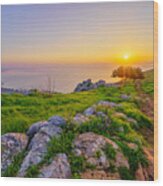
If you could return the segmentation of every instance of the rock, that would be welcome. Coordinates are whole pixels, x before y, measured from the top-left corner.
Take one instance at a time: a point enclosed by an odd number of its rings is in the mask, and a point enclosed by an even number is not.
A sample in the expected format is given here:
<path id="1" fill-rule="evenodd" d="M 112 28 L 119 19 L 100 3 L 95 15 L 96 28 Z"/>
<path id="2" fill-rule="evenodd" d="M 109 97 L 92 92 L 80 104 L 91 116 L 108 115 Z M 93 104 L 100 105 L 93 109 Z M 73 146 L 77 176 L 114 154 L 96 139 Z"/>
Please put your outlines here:
<path id="1" fill-rule="evenodd" d="M 13 162 L 13 158 L 20 153 L 26 148 L 28 142 L 28 138 L 25 134 L 19 133 L 8 133 L 1 136 L 1 169 L 2 173 L 6 170 L 9 165 Z"/>
<path id="2" fill-rule="evenodd" d="M 94 84 L 94 88 L 98 88 L 99 87 L 107 85 L 105 84 L 107 83 L 103 80 L 100 80 Z"/>
<path id="3" fill-rule="evenodd" d="M 143 169 L 140 163 L 138 166 L 138 168 L 135 173 L 135 176 L 136 180 L 145 181 L 146 179 L 144 175 Z"/>
<path id="4" fill-rule="evenodd" d="M 87 79 L 89 80 L 86 80 L 78 84 L 74 90 L 74 92 L 86 91 L 97 88 L 102 86 L 107 87 L 120 87 L 121 85 L 121 83 L 120 82 L 116 83 L 107 83 L 103 80 L 100 80 L 94 83 L 90 80 L 92 79 Z"/>
<path id="5" fill-rule="evenodd" d="M 94 84 L 92 83 L 91 79 L 90 79 L 83 81 L 83 82 L 78 84 L 74 91 L 75 92 L 86 91 L 94 88 Z"/>
<path id="6" fill-rule="evenodd" d="M 73 123 L 78 124 L 79 124 L 79 125 L 88 121 L 89 121 L 89 118 L 86 116 L 82 114 L 77 114 L 73 119 Z"/>
<path id="7" fill-rule="evenodd" d="M 36 123 L 35 123 L 31 125 L 27 132 L 27 135 L 31 138 L 39 131 L 42 126 L 43 128 L 43 126 L 48 124 L 48 122 L 46 121 L 41 121 Z"/>
<path id="8" fill-rule="evenodd" d="M 154 153 L 153 149 L 148 148 L 144 147 L 143 150 L 146 157 L 148 161 L 148 165 L 145 170 L 146 170 L 148 176 L 148 180 L 154 180 Z"/>
<path id="9" fill-rule="evenodd" d="M 97 105 L 100 106 L 109 107 L 113 108 L 111 107 L 115 107 L 119 105 L 113 102 L 105 101 L 99 101 Z"/>
<path id="10" fill-rule="evenodd" d="M 113 141 L 103 136 L 90 132 L 81 134 L 75 139 L 74 144 L 74 153 L 78 156 L 85 156 L 83 157 L 87 160 L 86 161 L 95 166 L 99 169 L 97 170 L 105 170 L 109 168 L 110 166 L 110 162 L 112 162 L 112 164 L 114 160 L 114 165 L 117 167 L 124 166 L 128 168 L 129 168 L 128 160 L 125 157 L 120 151 L 120 149 L 117 144 Z M 115 160 L 109 159 L 106 156 L 105 152 L 105 148 L 106 144 L 107 144 L 111 145 L 114 149 L 116 153 Z"/>
<path id="11" fill-rule="evenodd" d="M 48 122 L 51 124 L 55 125 L 56 126 L 60 126 L 58 127 L 66 125 L 66 121 L 64 120 L 65 119 L 59 116 L 51 116 L 53 117 L 49 118 Z"/>
<path id="12" fill-rule="evenodd" d="M 39 177 L 42 178 L 70 178 L 71 176 L 71 168 L 67 158 L 66 154 L 57 154 L 57 155 L 49 165 L 42 166 L 44 167 L 42 168 L 41 168 Z"/>
<path id="13" fill-rule="evenodd" d="M 84 115 L 89 116 L 95 114 L 95 108 L 93 106 L 88 108 L 84 111 Z"/>
<path id="14" fill-rule="evenodd" d="M 113 173 L 102 170 L 89 170 L 85 171 L 85 172 L 81 174 L 81 178 L 84 179 L 95 179 L 110 180 L 117 180 L 121 179 L 119 173 L 117 172 Z"/>
<path id="15" fill-rule="evenodd" d="M 138 145 L 134 143 L 130 143 L 132 142 L 128 143 L 127 142 L 127 146 L 132 149 L 135 150 L 139 149 L 138 148 Z"/>
<path id="16" fill-rule="evenodd" d="M 122 152 L 118 151 L 117 151 L 116 155 L 115 166 L 118 167 L 125 167 L 129 169 L 129 164 L 127 159 L 123 154 Z"/>
<path id="17" fill-rule="evenodd" d="M 106 114 L 101 111 L 100 111 L 96 113 L 96 116 L 101 117 L 105 123 L 107 127 L 111 124 L 111 120 Z"/>
<path id="18" fill-rule="evenodd" d="M 128 119 L 126 115 L 123 113 L 119 112 L 115 112 L 112 116 L 125 119 Z"/>
<path id="19" fill-rule="evenodd" d="M 62 129 L 61 128 L 56 126 L 52 124 L 48 124 L 40 128 L 40 130 L 35 134 L 30 143 L 28 147 L 28 151 L 29 150 L 25 158 L 24 159 L 20 169 L 18 173 L 18 177 L 23 177 L 26 175 L 26 171 L 30 166 L 35 165 L 36 165 L 42 161 L 44 157 L 47 152 L 47 146 L 52 137 L 57 137 L 62 131 Z"/>
<path id="20" fill-rule="evenodd" d="M 128 117 L 127 116 L 127 120 L 130 124 L 131 123 L 135 125 L 137 125 L 137 121 L 135 119 Z"/>
<path id="21" fill-rule="evenodd" d="M 127 94 L 123 94 L 119 97 L 121 97 L 121 99 L 128 100 L 130 99 L 130 95 L 129 97 Z"/>
<path id="22" fill-rule="evenodd" d="M 96 115 L 100 117 L 105 118 L 107 117 L 107 115 L 101 111 L 97 112 Z"/>
<path id="23" fill-rule="evenodd" d="M 119 133 L 120 132 L 124 132 L 124 130 L 123 126 L 122 126 L 118 128 Z"/>
<path id="24" fill-rule="evenodd" d="M 138 169 L 137 169 L 135 174 L 136 180 L 154 180 L 154 162 L 153 153 L 153 149 L 150 149 L 146 147 L 144 147 L 143 150 L 144 154 L 146 157 L 148 161 L 148 166 L 146 167 L 144 167 L 139 163 Z"/>

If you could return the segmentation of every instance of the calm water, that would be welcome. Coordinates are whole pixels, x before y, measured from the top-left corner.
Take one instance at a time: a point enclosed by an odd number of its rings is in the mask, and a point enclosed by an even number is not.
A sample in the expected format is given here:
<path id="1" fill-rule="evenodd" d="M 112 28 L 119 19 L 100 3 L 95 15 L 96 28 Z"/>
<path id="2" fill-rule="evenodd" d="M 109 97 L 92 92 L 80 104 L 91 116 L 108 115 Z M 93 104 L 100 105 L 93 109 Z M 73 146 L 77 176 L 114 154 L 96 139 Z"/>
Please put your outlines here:
<path id="1" fill-rule="evenodd" d="M 47 65 L 44 64 L 40 65 L 2 65 L 2 81 L 4 85 L 3 86 L 8 88 L 23 89 L 27 89 L 36 88 L 42 90 L 48 90 L 49 88 L 50 87 L 56 91 L 65 93 L 72 92 L 78 83 L 89 78 L 92 79 L 93 82 L 97 81 L 101 79 L 106 80 L 106 82 L 115 82 L 119 80 L 120 79 L 111 78 L 111 75 L 112 71 L 118 66 L 111 64 L 53 64 Z M 151 68 L 152 68 L 152 65 L 147 64 L 149 65 L 145 65 L 141 66 L 144 70 Z"/>

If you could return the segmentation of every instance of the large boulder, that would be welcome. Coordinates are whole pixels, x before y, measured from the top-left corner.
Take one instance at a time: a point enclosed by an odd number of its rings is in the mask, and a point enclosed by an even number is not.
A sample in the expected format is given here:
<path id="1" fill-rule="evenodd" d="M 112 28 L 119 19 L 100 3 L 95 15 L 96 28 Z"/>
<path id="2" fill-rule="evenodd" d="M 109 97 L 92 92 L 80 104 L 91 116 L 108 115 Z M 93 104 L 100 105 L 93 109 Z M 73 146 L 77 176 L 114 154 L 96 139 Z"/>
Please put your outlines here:
<path id="1" fill-rule="evenodd" d="M 49 165 L 46 165 L 41 168 L 39 177 L 42 178 L 42 177 L 45 178 L 70 178 L 71 176 L 71 170 L 70 165 L 68 161 L 68 159 L 66 155 L 67 154 L 57 154 L 57 155 Z"/>
<path id="2" fill-rule="evenodd" d="M 117 167 L 119 167 L 123 166 L 129 168 L 128 160 L 125 157 L 118 146 L 115 142 L 105 137 L 91 132 L 88 132 L 86 133 L 81 134 L 75 139 L 74 144 L 74 153 L 78 156 L 84 156 L 87 162 L 95 166 L 99 169 L 97 170 L 104 170 L 108 169 L 111 165 L 111 164 Z M 110 145 L 115 152 L 115 160 L 109 159 L 105 151 L 105 149 L 106 145 Z"/>
<path id="3" fill-rule="evenodd" d="M 48 123 L 59 127 L 66 125 L 66 123 L 65 119 L 59 116 L 53 116 L 48 119 Z"/>
<path id="4" fill-rule="evenodd" d="M 35 123 L 31 125 L 27 132 L 27 134 L 31 139 L 40 129 L 40 128 L 46 125 L 48 125 L 48 122 L 46 121 L 42 121 Z"/>
<path id="5" fill-rule="evenodd" d="M 24 159 L 20 169 L 18 173 L 18 177 L 23 177 L 27 174 L 26 173 L 27 170 L 30 166 L 39 164 L 43 159 L 45 155 L 47 152 L 47 146 L 50 140 L 54 137 L 55 137 L 59 136 L 62 131 L 62 129 L 61 128 L 56 126 L 52 124 L 48 124 L 43 127 L 41 127 L 39 131 L 35 134 L 30 143 L 28 146 L 28 152 L 25 158 Z"/>
<path id="6" fill-rule="evenodd" d="M 14 157 L 23 151 L 26 147 L 28 142 L 28 138 L 25 134 L 19 133 L 8 133 L 1 136 L 1 169 L 2 173 L 6 170 L 9 165 L 13 162 Z"/>

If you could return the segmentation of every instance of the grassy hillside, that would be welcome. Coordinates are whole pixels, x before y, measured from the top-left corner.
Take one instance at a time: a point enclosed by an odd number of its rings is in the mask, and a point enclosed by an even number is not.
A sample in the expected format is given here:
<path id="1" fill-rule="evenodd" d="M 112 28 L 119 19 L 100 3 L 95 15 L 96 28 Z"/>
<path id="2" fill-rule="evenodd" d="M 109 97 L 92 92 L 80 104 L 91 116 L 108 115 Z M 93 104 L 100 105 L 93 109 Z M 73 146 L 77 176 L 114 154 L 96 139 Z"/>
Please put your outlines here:
<path id="1" fill-rule="evenodd" d="M 2 105 L 2 134 L 9 132 L 25 132 L 30 125 L 35 122 L 48 119 L 51 115 L 58 115 L 66 117 L 67 119 L 73 117 L 76 113 L 83 112 L 87 108 L 100 100 L 105 100 L 112 101 L 116 103 L 122 103 L 128 108 L 129 106 L 131 110 L 134 109 L 140 110 L 141 106 L 141 102 L 145 101 L 140 99 L 142 98 L 139 97 L 140 91 L 152 98 L 154 90 L 153 87 L 153 70 L 152 70 L 145 73 L 145 79 L 142 81 L 138 91 L 134 83 L 131 81 L 126 82 L 122 87 L 109 87 L 111 88 L 101 87 L 97 89 L 89 91 L 76 93 L 66 94 L 56 94 L 50 95 L 46 94 L 36 93 L 26 96 L 27 95 L 15 94 L 10 95 L 4 94 L 1 95 Z M 131 99 L 127 100 L 123 100 L 120 96 L 123 94 L 131 95 Z"/>
<path id="2" fill-rule="evenodd" d="M 60 137 L 52 139 L 48 145 L 47 153 L 43 160 L 38 165 L 32 165 L 27 169 L 26 177 L 37 177 L 42 166 L 49 163 L 57 154 L 62 153 L 66 154 L 70 163 L 72 174 L 72 178 L 94 178 L 88 174 L 92 171 L 95 173 L 95 179 L 99 175 L 97 167 L 90 163 L 82 156 L 76 156 L 74 153 L 74 140 L 80 135 L 98 135 L 105 137 L 106 139 L 114 141 L 121 149 L 117 151 L 109 144 L 102 149 L 108 160 L 111 163 L 109 169 L 103 171 L 107 174 L 116 176 L 117 171 L 121 179 L 141 179 L 138 170 L 140 171 L 140 164 L 143 170 L 148 172 L 149 176 L 142 179 L 150 180 L 154 178 L 152 174 L 153 166 L 152 158 L 153 156 L 153 94 L 154 90 L 153 83 L 153 70 L 145 72 L 145 79 L 136 81 L 128 80 L 119 87 L 102 87 L 89 91 L 67 94 L 52 94 L 34 93 L 30 95 L 12 94 L 13 95 L 3 94 L 2 97 L 2 134 L 10 132 L 26 132 L 30 125 L 41 120 L 45 120 L 54 115 L 62 116 L 66 119 L 67 125 L 63 127 L 63 131 Z M 105 116 L 103 117 L 96 115 L 90 115 L 89 120 L 80 125 L 75 125 L 72 118 L 78 113 L 83 113 L 83 111 L 92 105 L 96 105 L 96 113 L 100 112 Z M 16 176 L 23 160 L 27 152 L 23 152 L 15 157 L 13 162 L 6 171 L 3 176 Z M 121 151 L 126 158 L 129 164 L 129 169 L 123 166 L 117 167 L 116 162 L 117 161 L 116 157 Z M 109 107 L 101 106 L 97 103 L 102 100 L 109 101 L 121 106 Z M 98 159 L 101 155 L 101 151 L 97 151 L 94 156 Z M 149 153 L 145 153 L 147 147 Z M 127 99 L 121 95 L 126 95 Z M 122 157 L 120 157 L 121 161 L 124 161 Z M 109 122 L 105 118 L 109 118 Z M 111 123 L 108 126 L 107 123 Z M 119 179 L 119 177 L 114 178 Z"/>

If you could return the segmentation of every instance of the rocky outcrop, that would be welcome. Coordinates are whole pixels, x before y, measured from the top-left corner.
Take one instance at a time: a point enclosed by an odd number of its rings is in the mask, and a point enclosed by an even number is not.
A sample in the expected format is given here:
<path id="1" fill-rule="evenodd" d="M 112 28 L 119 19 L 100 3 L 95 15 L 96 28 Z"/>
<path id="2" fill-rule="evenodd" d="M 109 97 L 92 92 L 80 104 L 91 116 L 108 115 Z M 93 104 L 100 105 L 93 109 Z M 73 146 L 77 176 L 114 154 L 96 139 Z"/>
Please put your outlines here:
<path id="1" fill-rule="evenodd" d="M 98 170 L 104 170 L 110 167 L 110 161 L 107 157 L 106 153 L 105 152 L 105 147 L 106 145 L 110 145 L 111 147 L 109 148 L 113 148 L 116 154 L 115 155 L 114 164 L 116 167 L 120 167 L 121 166 L 129 168 L 129 166 L 128 161 L 120 151 L 120 150 L 117 144 L 111 140 L 100 135 L 90 132 L 81 134 L 75 139 L 74 144 L 74 151 L 77 156 L 83 156 L 85 157 L 87 162 L 97 167 Z M 113 165 L 113 160 L 112 163 Z"/>
<path id="2" fill-rule="evenodd" d="M 40 129 L 34 136 L 30 142 L 28 148 L 28 152 L 22 164 L 18 174 L 18 177 L 23 177 L 27 174 L 26 173 L 27 170 L 30 166 L 39 164 L 43 159 L 47 151 L 47 147 L 48 143 L 51 139 L 53 137 L 57 137 L 62 131 L 62 129 L 50 123 L 49 123 L 44 126 L 40 128 Z"/>
<path id="3" fill-rule="evenodd" d="M 66 123 L 65 119 L 59 116 L 51 116 L 53 117 L 49 118 L 48 123 L 59 127 L 66 125 Z"/>
<path id="4" fill-rule="evenodd" d="M 8 133 L 6 134 L 1 136 L 1 169 L 2 173 L 4 172 L 13 161 L 14 157 L 24 150 L 25 150 L 26 147 L 28 142 L 28 138 L 25 134 L 17 133 Z"/>
<path id="5" fill-rule="evenodd" d="M 89 80 L 86 80 L 78 84 L 75 89 L 74 92 L 89 91 L 87 90 L 95 89 L 99 87 L 111 87 L 115 86 L 113 87 L 118 87 L 120 83 L 107 83 L 103 80 L 100 80 L 94 83 L 93 83 L 91 79 L 87 79 Z"/>
<path id="6" fill-rule="evenodd" d="M 42 121 L 35 123 L 31 125 L 27 132 L 27 134 L 31 139 L 40 129 L 40 128 L 46 125 L 48 125 L 48 122 L 46 121 Z"/>
<path id="7" fill-rule="evenodd" d="M 71 170 L 70 165 L 68 161 L 68 159 L 66 155 L 67 154 L 58 154 L 50 164 L 48 165 L 43 166 L 40 171 L 40 175 L 37 177 L 44 178 L 70 178 L 71 176 Z"/>
<path id="8" fill-rule="evenodd" d="M 26 134 L 14 133 L 10 133 L 6 134 L 1 137 L 2 145 L 2 173 L 11 165 L 15 156 L 25 150 L 25 156 L 20 166 L 17 176 L 20 177 L 26 177 L 31 166 L 38 167 L 38 172 L 37 176 L 41 178 L 71 178 L 74 169 L 70 166 L 75 162 L 72 163 L 72 156 L 75 160 L 74 161 L 80 164 L 84 160 L 83 167 L 87 167 L 87 169 L 83 168 L 83 171 L 77 172 L 81 178 L 94 179 L 121 179 L 122 173 L 120 170 L 127 170 L 129 174 L 131 164 L 129 155 L 123 152 L 122 145 L 126 145 L 126 148 L 135 151 L 140 150 L 140 146 L 133 141 L 127 142 L 122 140 L 122 144 L 118 143 L 117 141 L 121 140 L 120 135 L 119 136 L 114 133 L 114 130 L 120 134 L 124 135 L 128 126 L 131 126 L 130 130 L 134 130 L 134 126 L 138 125 L 136 120 L 119 111 L 117 111 L 121 104 L 102 100 L 84 110 L 83 113 L 78 113 L 69 121 L 73 125 L 70 127 L 75 127 L 75 138 L 67 139 L 70 146 L 70 155 L 67 147 L 61 148 L 61 153 L 58 149 L 61 147 L 61 143 L 54 156 L 49 159 L 48 163 L 44 159 L 48 152 L 48 143 L 54 138 L 58 138 L 64 131 L 64 136 L 66 130 L 70 130 L 69 126 L 66 126 L 66 120 L 59 116 L 53 116 L 46 121 L 41 121 L 31 125 Z M 141 151 L 148 161 L 148 166 L 143 166 L 141 161 L 138 162 L 138 168 L 132 176 L 139 180 L 153 180 L 154 170 L 153 153 L 150 149 L 142 147 Z M 113 118 L 117 118 L 124 123 L 119 122 L 117 126 L 114 122 Z M 94 126 L 99 128 L 99 130 L 107 130 L 102 132 L 95 130 Z M 94 125 L 88 125 L 90 120 Z M 100 125 L 104 126 L 102 129 Z M 99 135 L 99 133 L 104 135 Z"/>

